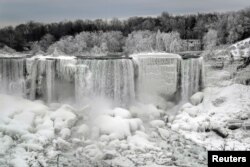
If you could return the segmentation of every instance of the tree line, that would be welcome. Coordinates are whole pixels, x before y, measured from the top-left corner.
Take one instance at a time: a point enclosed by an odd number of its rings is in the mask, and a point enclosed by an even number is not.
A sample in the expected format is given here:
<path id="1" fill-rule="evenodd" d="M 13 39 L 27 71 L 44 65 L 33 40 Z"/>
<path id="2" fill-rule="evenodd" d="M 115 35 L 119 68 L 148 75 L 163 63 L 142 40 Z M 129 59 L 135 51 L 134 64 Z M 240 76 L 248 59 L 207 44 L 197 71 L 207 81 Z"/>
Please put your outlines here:
<path id="1" fill-rule="evenodd" d="M 87 32 L 92 35 L 95 33 L 99 33 L 98 37 L 107 42 L 102 42 L 102 45 L 97 43 L 97 47 L 105 50 L 105 47 L 109 51 L 126 51 L 128 45 L 130 45 L 126 38 L 130 39 L 138 33 L 142 36 L 148 36 L 149 32 L 156 35 L 158 33 L 157 40 L 165 40 L 159 37 L 159 32 L 167 34 L 179 33 L 175 39 L 177 44 L 178 39 L 195 39 L 200 40 L 204 47 L 207 45 L 211 45 L 208 41 L 212 39 L 213 41 L 213 45 L 230 44 L 243 39 L 250 37 L 250 7 L 236 12 L 216 13 L 204 13 L 184 15 L 180 15 L 174 16 L 164 11 L 159 17 L 132 17 L 125 20 L 120 20 L 116 18 L 109 21 L 100 19 L 94 20 L 85 20 L 67 21 L 56 23 L 45 24 L 32 21 L 12 27 L 11 25 L 0 29 L 0 47 L 6 46 L 16 50 L 17 51 L 27 51 L 38 48 L 45 52 L 54 45 L 62 40 L 68 39 L 70 42 L 70 38 L 76 40 L 77 35 L 83 32 Z M 114 39 L 109 39 L 105 36 L 108 32 L 114 36 Z M 170 50 L 170 48 L 166 48 L 165 43 L 160 45 L 165 45 L 163 50 Z M 108 45 L 117 45 L 116 49 L 113 48 Z M 120 41 L 113 41 L 115 44 L 107 40 L 119 40 Z"/>

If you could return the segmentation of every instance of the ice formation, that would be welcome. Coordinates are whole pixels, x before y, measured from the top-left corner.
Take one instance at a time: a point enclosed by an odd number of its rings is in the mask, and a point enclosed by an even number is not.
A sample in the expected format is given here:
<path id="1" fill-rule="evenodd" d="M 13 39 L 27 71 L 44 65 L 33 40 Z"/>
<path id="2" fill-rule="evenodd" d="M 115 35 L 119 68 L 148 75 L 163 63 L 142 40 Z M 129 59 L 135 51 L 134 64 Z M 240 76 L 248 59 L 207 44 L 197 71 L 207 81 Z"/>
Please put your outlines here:
<path id="1" fill-rule="evenodd" d="M 199 91 L 202 87 L 204 83 L 204 78 L 203 71 L 204 73 L 203 64 L 203 58 L 192 58 L 190 59 L 186 59 L 182 60 L 181 71 L 181 94 L 182 100 L 187 101 L 188 101 L 189 97 L 190 97 L 195 93 Z"/>
<path id="2" fill-rule="evenodd" d="M 111 57 L 103 58 L 97 58 L 65 56 L 44 56 L 40 55 L 29 58 L 21 57 L 4 57 L 0 58 L 0 62 L 1 66 L 0 71 L 0 79 L 2 92 L 9 93 L 16 92 L 32 100 L 40 99 L 48 103 L 69 101 L 73 102 L 82 103 L 87 99 L 93 99 L 96 97 L 101 97 L 107 99 L 112 102 L 113 106 L 128 107 L 136 101 L 147 103 L 152 103 L 161 107 L 159 103 L 168 101 L 177 102 L 181 99 L 187 102 L 190 96 L 201 89 L 203 82 L 203 67 L 202 58 L 191 58 L 183 61 L 180 56 L 176 54 L 160 53 L 149 53 L 147 54 L 138 54 L 127 57 L 115 58 Z"/>

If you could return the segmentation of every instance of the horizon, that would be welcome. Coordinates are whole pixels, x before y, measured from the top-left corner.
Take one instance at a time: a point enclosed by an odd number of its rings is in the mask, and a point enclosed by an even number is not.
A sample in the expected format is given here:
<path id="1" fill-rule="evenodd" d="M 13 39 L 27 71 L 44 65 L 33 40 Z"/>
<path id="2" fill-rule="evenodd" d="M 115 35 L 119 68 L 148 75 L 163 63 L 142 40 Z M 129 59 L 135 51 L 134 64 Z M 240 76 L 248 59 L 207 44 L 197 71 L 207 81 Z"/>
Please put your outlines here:
<path id="1" fill-rule="evenodd" d="M 171 2 L 171 0 L 159 0 L 155 1 L 147 0 L 139 0 L 135 2 L 131 0 L 126 1 L 116 0 L 107 0 L 107 2 L 102 2 L 95 0 L 90 1 L 86 0 L 76 0 L 72 1 L 64 0 L 58 1 L 60 0 L 37 0 L 35 3 L 31 0 L 13 0 L 9 1 L 5 0 L 0 0 L 0 29 L 9 26 L 14 26 L 32 21 L 47 24 L 47 23 L 68 21 L 83 20 L 94 20 L 98 19 L 109 20 L 116 18 L 123 20 L 133 17 L 155 17 L 160 16 L 162 12 L 167 12 L 172 15 L 180 15 L 204 13 L 220 13 L 236 11 L 244 9 L 250 6 L 249 0 L 225 0 L 218 2 L 215 0 L 208 2 L 201 2 L 198 0 L 191 0 L 187 3 L 182 0 L 176 0 L 175 2 Z"/>

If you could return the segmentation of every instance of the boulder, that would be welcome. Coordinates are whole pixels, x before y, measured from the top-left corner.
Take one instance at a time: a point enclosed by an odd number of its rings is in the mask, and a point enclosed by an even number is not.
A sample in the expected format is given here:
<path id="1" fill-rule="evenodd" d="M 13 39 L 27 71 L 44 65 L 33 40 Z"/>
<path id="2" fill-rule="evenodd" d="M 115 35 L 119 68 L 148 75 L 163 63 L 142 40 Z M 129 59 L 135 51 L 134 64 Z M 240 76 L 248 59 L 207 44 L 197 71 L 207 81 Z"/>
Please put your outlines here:
<path id="1" fill-rule="evenodd" d="M 203 92 L 199 92 L 195 93 L 195 94 L 191 96 L 190 100 L 193 105 L 197 105 L 201 103 L 203 100 L 204 96 Z"/>
<path id="2" fill-rule="evenodd" d="M 215 127 L 211 130 L 213 131 L 217 134 L 223 138 L 225 138 L 229 135 L 226 129 L 224 128 L 219 127 Z"/>

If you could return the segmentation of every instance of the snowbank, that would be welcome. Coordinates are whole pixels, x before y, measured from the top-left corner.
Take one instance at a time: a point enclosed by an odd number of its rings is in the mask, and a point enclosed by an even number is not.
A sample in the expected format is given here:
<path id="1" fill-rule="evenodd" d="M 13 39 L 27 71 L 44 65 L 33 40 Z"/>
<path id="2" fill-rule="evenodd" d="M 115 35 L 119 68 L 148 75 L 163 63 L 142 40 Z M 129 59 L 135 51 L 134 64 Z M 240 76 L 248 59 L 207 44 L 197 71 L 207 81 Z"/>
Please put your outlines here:
<path id="1" fill-rule="evenodd" d="M 236 60 L 240 59 L 244 57 L 249 57 L 250 55 L 250 38 L 248 38 L 246 39 L 241 41 L 234 44 L 229 47 L 229 50 L 235 61 Z"/>
<path id="2" fill-rule="evenodd" d="M 242 129 L 232 130 L 228 128 L 228 126 L 232 120 L 240 120 L 244 119 L 243 121 L 248 119 L 250 115 L 250 88 L 247 86 L 238 84 L 234 84 L 229 86 L 223 87 L 212 87 L 204 89 L 204 102 L 194 107 L 192 104 L 185 104 L 180 110 L 179 114 L 175 118 L 171 126 L 172 130 L 177 131 L 181 133 L 188 138 L 204 146 L 208 149 L 221 149 L 223 148 L 228 150 L 232 149 L 241 150 L 250 149 L 250 142 L 242 142 L 248 136 L 246 131 Z"/>

